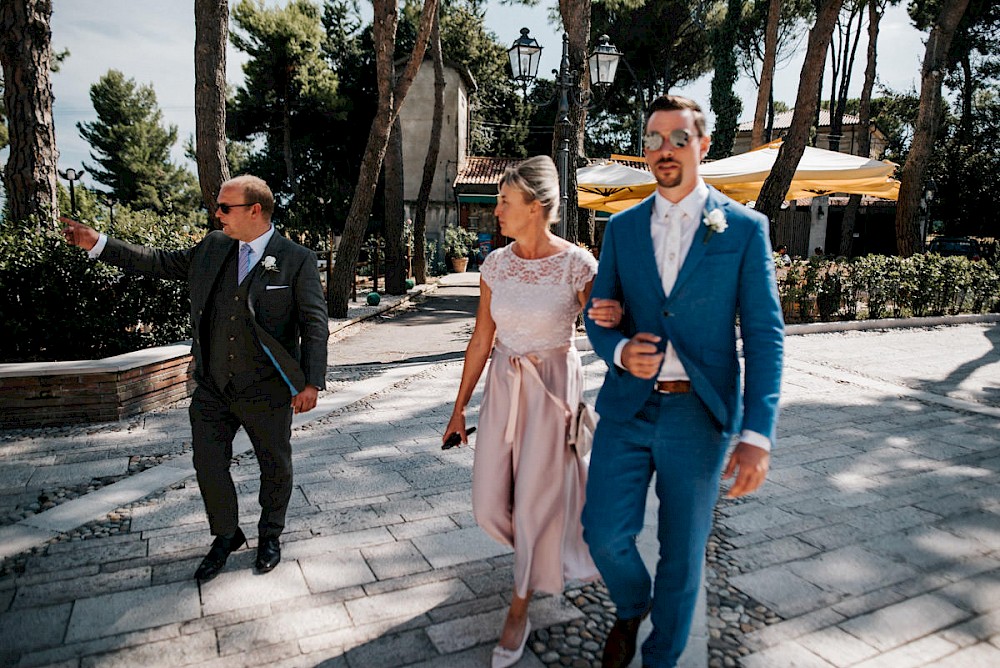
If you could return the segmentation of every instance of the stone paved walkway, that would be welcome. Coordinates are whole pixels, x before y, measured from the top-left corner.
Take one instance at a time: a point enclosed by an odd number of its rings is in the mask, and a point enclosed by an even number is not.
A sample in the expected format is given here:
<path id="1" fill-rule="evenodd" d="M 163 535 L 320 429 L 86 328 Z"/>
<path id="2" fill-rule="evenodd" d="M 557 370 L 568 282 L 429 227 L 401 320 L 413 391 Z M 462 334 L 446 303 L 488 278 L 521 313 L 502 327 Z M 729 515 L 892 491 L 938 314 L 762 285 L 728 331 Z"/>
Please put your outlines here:
<path id="1" fill-rule="evenodd" d="M 218 578 L 199 587 L 190 577 L 209 544 L 207 525 L 185 451 L 186 413 L 182 407 L 120 425 L 30 434 L 0 432 L 0 517 L 9 517 L 0 528 L 0 664 L 16 666 L 202 666 L 457 667 L 486 665 L 511 590 L 511 555 L 474 526 L 470 501 L 471 449 L 440 451 L 439 433 L 450 411 L 462 364 L 446 360 L 385 365 L 324 395 L 323 415 L 298 427 L 293 438 L 296 484 L 280 566 L 265 577 L 252 574 L 253 548 L 236 553 Z M 745 668 L 815 666 L 995 668 L 1000 660 L 1000 323 L 822 334 L 789 337 L 780 433 L 769 483 L 753 498 L 720 504 L 709 578 L 724 570 L 730 591 L 708 597 L 710 644 L 737 643 Z M 587 628 L 584 613 L 567 598 L 547 597 L 531 605 L 534 628 Z M 251 452 L 234 465 L 245 529 L 256 522 L 257 469 Z M 115 481 L 145 456 L 152 468 L 122 480 L 163 480 L 163 485 L 114 506 Z M 27 518 L 15 517 L 14 504 L 47 489 L 82 495 Z M 592 353 L 583 353 L 591 399 L 605 367 Z M 76 510 L 99 498 L 112 505 L 94 518 Z M 37 531 L 49 532 L 35 548 L 10 547 Z M 713 653 L 713 665 L 736 665 L 735 652 Z M 530 651 L 520 666 L 545 665 Z"/>

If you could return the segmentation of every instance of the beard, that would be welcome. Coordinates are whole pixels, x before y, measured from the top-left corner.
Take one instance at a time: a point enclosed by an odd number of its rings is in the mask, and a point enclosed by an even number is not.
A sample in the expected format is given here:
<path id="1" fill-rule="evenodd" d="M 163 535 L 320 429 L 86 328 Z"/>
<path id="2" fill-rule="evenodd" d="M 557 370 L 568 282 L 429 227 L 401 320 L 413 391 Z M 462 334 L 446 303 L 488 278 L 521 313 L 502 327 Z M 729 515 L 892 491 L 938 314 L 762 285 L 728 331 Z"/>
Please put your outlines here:
<path id="1" fill-rule="evenodd" d="M 662 160 L 657 163 L 657 167 L 662 164 L 667 164 L 675 166 L 676 170 L 674 176 L 665 175 L 661 174 L 658 170 L 654 170 L 654 177 L 660 187 L 667 188 L 673 188 L 679 186 L 683 178 L 683 173 L 681 165 L 675 161 L 671 160 Z"/>

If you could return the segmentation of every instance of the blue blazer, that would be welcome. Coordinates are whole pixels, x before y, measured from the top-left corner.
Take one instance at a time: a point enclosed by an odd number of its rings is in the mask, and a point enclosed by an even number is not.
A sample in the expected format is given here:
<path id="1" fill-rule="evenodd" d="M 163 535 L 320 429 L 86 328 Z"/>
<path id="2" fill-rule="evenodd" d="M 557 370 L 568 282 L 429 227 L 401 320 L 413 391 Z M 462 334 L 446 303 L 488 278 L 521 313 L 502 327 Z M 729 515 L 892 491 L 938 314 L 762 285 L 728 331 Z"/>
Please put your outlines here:
<path id="1" fill-rule="evenodd" d="M 587 331 L 595 351 L 610 367 L 595 406 L 603 421 L 625 422 L 637 414 L 653 389 L 654 380 L 642 380 L 615 366 L 614 351 L 619 342 L 641 332 L 659 335 L 663 347 L 671 341 L 692 383 L 692 389 L 728 434 L 747 429 L 760 433 L 774 442 L 783 355 L 784 325 L 778 296 L 766 216 L 743 206 L 710 187 L 705 213 L 720 208 L 726 217 L 727 230 L 709 235 L 707 226 L 700 224 L 669 297 L 664 294 L 652 244 L 650 221 L 654 195 L 611 218 L 604 233 L 597 276 L 594 281 L 591 297 L 617 299 L 624 305 L 624 318 L 617 329 L 602 328 L 585 317 Z M 745 388 L 741 388 L 736 342 L 738 316 L 746 370 Z"/>

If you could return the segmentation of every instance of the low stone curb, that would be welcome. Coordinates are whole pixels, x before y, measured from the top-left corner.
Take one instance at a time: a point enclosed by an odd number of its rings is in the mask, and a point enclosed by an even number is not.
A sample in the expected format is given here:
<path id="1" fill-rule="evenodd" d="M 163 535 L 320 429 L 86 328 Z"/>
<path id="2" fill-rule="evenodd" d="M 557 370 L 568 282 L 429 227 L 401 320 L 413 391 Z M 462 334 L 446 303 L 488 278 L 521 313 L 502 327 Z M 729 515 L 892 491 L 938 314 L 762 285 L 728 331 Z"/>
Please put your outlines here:
<path id="1" fill-rule="evenodd" d="M 927 327 L 964 324 L 1000 322 L 1000 314 L 965 314 L 961 315 L 900 318 L 891 318 L 867 320 L 822 322 L 786 325 L 785 330 L 786 335 L 797 335 L 821 333 L 851 331 Z"/>
<path id="2" fill-rule="evenodd" d="M 415 286 L 404 295 L 383 296 L 378 306 L 359 306 L 354 308 L 356 315 L 341 319 L 330 319 L 329 332 L 333 334 L 365 320 L 384 313 L 410 303 L 416 297 L 434 292 L 438 288 L 438 283 L 428 283 Z"/>

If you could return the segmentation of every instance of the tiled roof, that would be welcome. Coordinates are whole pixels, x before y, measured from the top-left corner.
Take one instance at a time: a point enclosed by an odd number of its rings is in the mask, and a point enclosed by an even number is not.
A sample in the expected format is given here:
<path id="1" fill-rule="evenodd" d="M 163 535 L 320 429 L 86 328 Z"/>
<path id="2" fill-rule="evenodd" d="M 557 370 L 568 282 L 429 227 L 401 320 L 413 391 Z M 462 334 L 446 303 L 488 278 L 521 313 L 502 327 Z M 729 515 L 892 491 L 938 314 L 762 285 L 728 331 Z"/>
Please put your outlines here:
<path id="1" fill-rule="evenodd" d="M 790 127 L 794 110 L 789 110 L 788 112 L 775 113 L 773 127 L 775 129 L 786 129 Z M 818 127 L 826 127 L 830 126 L 830 111 L 820 109 Z M 860 118 L 854 115 L 846 114 L 843 117 L 843 126 L 851 126 L 860 124 Z M 751 132 L 753 128 L 753 120 L 741 123 L 738 127 L 738 132 Z"/>
<path id="2" fill-rule="evenodd" d="M 524 160 L 523 158 L 510 158 L 475 156 L 469 156 L 465 165 L 458 173 L 454 182 L 454 186 L 479 184 L 490 185 L 496 185 L 507 167 L 515 166 Z"/>

